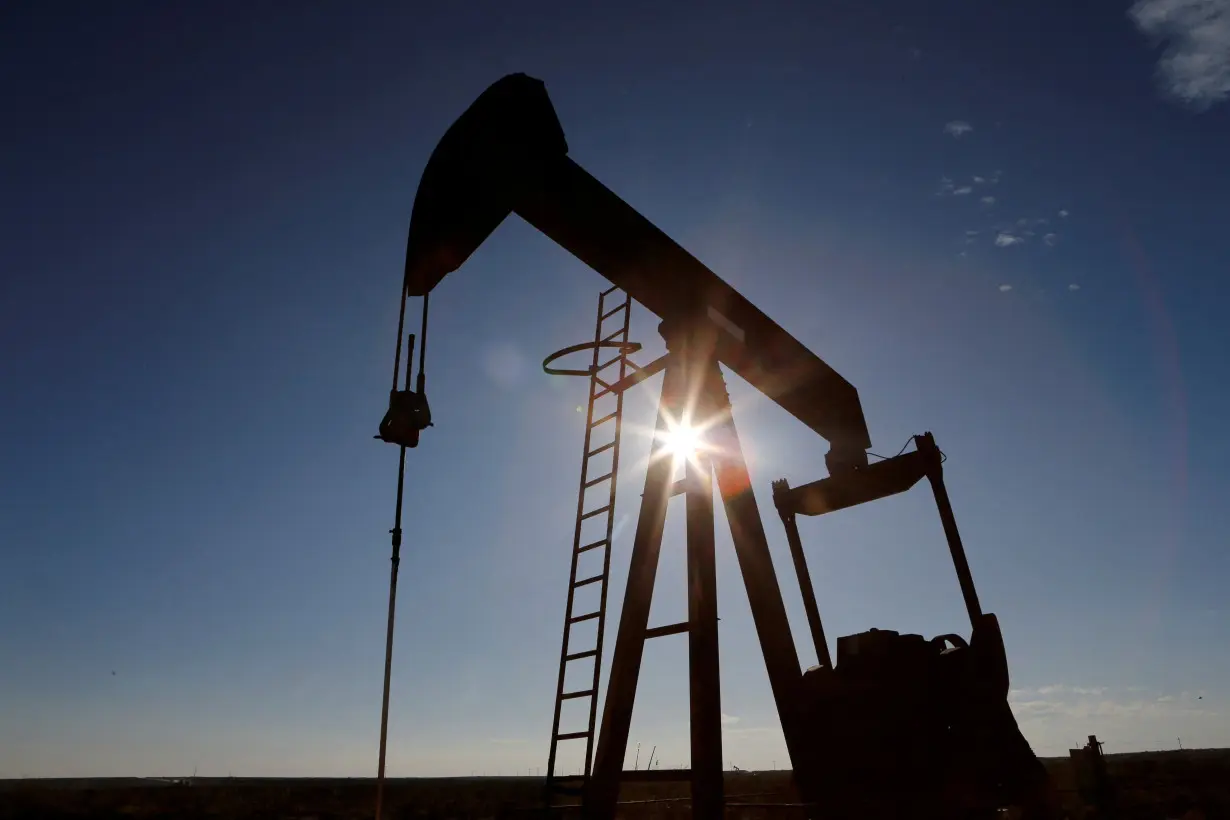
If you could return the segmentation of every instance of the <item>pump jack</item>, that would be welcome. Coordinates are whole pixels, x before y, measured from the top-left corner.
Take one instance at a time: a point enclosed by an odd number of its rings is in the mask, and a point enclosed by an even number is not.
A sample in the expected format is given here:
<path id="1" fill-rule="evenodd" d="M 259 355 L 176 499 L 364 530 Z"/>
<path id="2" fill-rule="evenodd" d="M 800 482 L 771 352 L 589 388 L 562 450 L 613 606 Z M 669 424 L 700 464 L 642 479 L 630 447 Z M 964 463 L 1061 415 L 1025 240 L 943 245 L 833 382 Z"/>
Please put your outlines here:
<path id="1" fill-rule="evenodd" d="M 1021 805 L 1032 817 L 1048 817 L 1052 808 L 1045 772 L 1017 727 L 1007 703 L 1008 670 L 997 619 L 980 608 L 942 479 L 941 456 L 930 434 L 916 437 L 917 450 L 869 464 L 870 440 L 857 392 L 850 383 L 573 160 L 543 82 L 515 73 L 492 84 L 447 130 L 422 173 L 410 220 L 402 298 L 426 296 L 446 275 L 460 267 L 510 213 L 516 213 L 660 317 L 667 354 L 606 386 L 616 395 L 663 371 L 659 424 L 684 418 L 702 426 L 709 446 L 689 464 L 682 488 L 673 485 L 670 459 L 650 459 L 593 766 L 583 783 L 581 804 L 586 818 L 609 820 L 615 815 L 635 693 L 645 640 L 657 634 L 688 632 L 691 682 L 692 770 L 672 773 L 692 784 L 693 816 L 717 819 L 723 815 L 716 589 L 713 579 L 714 490 L 724 504 L 797 786 L 813 817 L 979 817 L 1007 805 Z M 949 634 L 932 640 L 878 630 L 838 639 L 835 665 L 828 654 L 795 520 L 797 515 L 815 515 L 903 492 L 924 477 L 931 483 L 972 624 L 970 640 Z M 829 443 L 826 479 L 792 489 L 783 481 L 774 484 L 774 501 L 787 532 L 821 665 L 802 673 L 720 367 L 731 369 Z M 686 495 L 690 620 L 676 627 L 649 629 L 648 618 L 668 499 L 681 492 Z M 394 390 L 379 438 L 412 448 L 429 422 L 420 356 L 417 390 Z M 624 336 L 620 356 L 636 349 Z"/>

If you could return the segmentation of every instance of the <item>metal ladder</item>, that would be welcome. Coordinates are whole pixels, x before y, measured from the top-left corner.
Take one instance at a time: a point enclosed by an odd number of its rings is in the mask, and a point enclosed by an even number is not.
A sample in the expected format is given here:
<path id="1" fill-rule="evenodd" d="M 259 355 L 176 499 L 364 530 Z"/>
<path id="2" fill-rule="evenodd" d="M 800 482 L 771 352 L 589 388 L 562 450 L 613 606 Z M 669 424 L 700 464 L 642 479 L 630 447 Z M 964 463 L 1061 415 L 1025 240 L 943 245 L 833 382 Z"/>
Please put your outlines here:
<path id="1" fill-rule="evenodd" d="M 560 662 L 545 786 L 548 800 L 556 794 L 580 794 L 591 769 L 594 746 L 607 597 L 623 406 L 623 395 L 610 387 L 628 375 L 628 352 L 611 353 L 612 348 L 594 346 L 581 471 Z M 599 295 L 594 342 L 628 342 L 631 300 L 625 293 L 619 305 L 608 308 L 608 298 L 619 289 L 613 286 Z M 580 775 L 556 777 L 557 744 L 568 740 L 585 740 L 584 767 Z M 584 730 L 560 732 L 561 712 L 565 700 L 589 698 L 588 725 Z M 570 664 L 591 659 L 593 664 L 592 682 L 589 688 L 565 692 L 566 674 Z M 598 622 L 594 648 L 569 651 L 572 625 L 592 620 Z M 575 590 L 593 584 L 598 585 L 600 598 L 597 610 L 579 613 L 574 611 Z M 588 577 L 578 578 L 579 556 L 592 550 L 602 550 L 602 572 Z M 605 517 L 604 537 L 587 543 L 581 542 L 585 521 Z M 591 478 L 590 471 L 592 460 L 610 451 L 610 470 Z M 595 489 L 604 502 L 586 510 L 587 492 Z M 597 439 L 602 442 L 606 428 L 613 432 L 610 439 L 595 447 L 595 431 L 601 431 Z M 599 404 L 607 398 L 606 412 L 599 413 Z M 604 484 L 608 492 L 600 493 Z"/>

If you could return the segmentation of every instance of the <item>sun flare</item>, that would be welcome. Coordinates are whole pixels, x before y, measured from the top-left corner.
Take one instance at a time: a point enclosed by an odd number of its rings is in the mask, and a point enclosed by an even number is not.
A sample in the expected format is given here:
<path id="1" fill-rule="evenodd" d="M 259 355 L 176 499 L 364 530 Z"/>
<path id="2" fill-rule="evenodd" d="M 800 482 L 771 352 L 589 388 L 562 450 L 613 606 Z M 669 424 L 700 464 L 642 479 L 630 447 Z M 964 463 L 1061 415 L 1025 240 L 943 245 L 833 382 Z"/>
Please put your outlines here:
<path id="1" fill-rule="evenodd" d="M 696 454 L 703 446 L 700 430 L 687 423 L 671 424 L 661 435 L 663 450 L 677 458 L 694 458 Z"/>

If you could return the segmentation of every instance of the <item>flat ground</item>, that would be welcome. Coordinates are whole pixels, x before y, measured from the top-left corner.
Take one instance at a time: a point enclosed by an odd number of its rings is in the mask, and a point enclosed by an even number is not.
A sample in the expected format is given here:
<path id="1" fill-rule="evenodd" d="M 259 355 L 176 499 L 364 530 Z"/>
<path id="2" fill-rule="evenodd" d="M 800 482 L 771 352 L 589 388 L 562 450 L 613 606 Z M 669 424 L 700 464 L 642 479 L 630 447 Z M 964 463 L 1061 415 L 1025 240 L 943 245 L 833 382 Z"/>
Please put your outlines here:
<path id="1" fill-rule="evenodd" d="M 0 820 L 103 818 L 247 820 L 357 820 L 373 816 L 374 781 L 370 779 L 312 779 L 198 778 L 189 785 L 135 779 L 0 781 Z M 1198 806 L 1204 811 L 1186 815 L 1190 818 L 1230 819 L 1230 750 L 1195 750 L 1108 756 L 1108 767 L 1120 794 L 1120 820 L 1180 818 L 1190 806 Z M 392 779 L 386 788 L 386 817 L 396 820 L 459 820 L 463 818 L 529 817 L 527 810 L 539 805 L 542 781 L 538 778 Z M 625 786 L 620 800 L 631 801 L 621 809 L 620 816 L 634 820 L 688 817 L 687 784 L 632 783 Z M 788 771 L 726 773 L 728 803 L 789 803 L 795 801 Z M 1080 817 L 1081 806 L 1067 758 L 1046 760 L 1074 818 Z M 727 817 L 751 820 L 797 820 L 803 813 L 790 807 L 770 808 L 756 805 L 729 809 Z"/>

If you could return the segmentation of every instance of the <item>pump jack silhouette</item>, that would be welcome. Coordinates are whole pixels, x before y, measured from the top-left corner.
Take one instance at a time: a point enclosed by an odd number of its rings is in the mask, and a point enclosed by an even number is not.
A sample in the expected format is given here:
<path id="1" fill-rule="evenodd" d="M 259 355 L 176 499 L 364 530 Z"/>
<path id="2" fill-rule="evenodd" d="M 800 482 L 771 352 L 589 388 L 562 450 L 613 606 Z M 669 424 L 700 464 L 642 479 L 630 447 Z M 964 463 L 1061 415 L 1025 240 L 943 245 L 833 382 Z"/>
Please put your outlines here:
<path id="1" fill-rule="evenodd" d="M 1008 669 L 998 620 L 979 603 L 943 480 L 942 455 L 929 432 L 914 438 L 916 450 L 870 464 L 871 443 L 857 391 L 851 384 L 569 157 L 567 143 L 542 81 L 514 73 L 494 83 L 448 128 L 423 172 L 411 215 L 401 299 L 424 296 L 423 346 L 427 296 L 446 274 L 458 269 L 507 216 L 514 212 L 605 277 L 626 295 L 659 316 L 667 354 L 642 368 L 626 358 L 638 348 L 624 337 L 618 344 L 622 376 L 609 380 L 599 377 L 598 350 L 611 342 L 602 338 L 559 351 L 592 350 L 591 401 L 600 391 L 614 397 L 662 372 L 659 429 L 682 422 L 702 427 L 708 446 L 688 462 L 682 483 L 673 482 L 670 458 L 650 459 L 592 767 L 587 763 L 580 785 L 584 817 L 611 820 L 615 814 L 627 746 L 633 704 L 645 640 L 668 634 L 689 635 L 692 769 L 644 771 L 637 776 L 690 781 L 694 816 L 716 820 L 723 815 L 722 751 L 714 546 L 714 493 L 723 504 L 799 792 L 814 818 L 985 817 L 1001 806 L 1020 805 L 1031 819 L 1052 817 L 1056 804 L 1044 770 L 1023 738 L 1007 705 Z M 795 520 L 798 515 L 819 515 L 904 492 L 925 477 L 933 492 L 971 624 L 970 639 L 951 633 L 931 639 L 881 629 L 838 638 L 835 663 L 829 655 Z M 802 673 L 720 367 L 728 367 L 828 442 L 827 477 L 792 489 L 784 480 L 773 486 L 773 501 L 787 533 L 821 666 Z M 689 619 L 683 624 L 649 628 L 648 620 L 667 504 L 672 495 L 686 496 Z M 421 368 L 415 391 L 396 387 L 403 330 L 399 321 L 394 387 L 380 437 L 406 450 L 431 422 Z M 560 739 L 594 739 L 593 717 L 588 731 L 552 734 L 552 752 Z M 601 649 L 585 651 L 598 664 Z"/>

